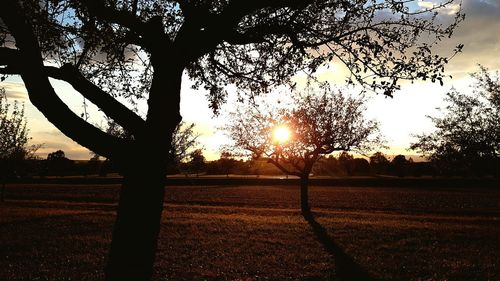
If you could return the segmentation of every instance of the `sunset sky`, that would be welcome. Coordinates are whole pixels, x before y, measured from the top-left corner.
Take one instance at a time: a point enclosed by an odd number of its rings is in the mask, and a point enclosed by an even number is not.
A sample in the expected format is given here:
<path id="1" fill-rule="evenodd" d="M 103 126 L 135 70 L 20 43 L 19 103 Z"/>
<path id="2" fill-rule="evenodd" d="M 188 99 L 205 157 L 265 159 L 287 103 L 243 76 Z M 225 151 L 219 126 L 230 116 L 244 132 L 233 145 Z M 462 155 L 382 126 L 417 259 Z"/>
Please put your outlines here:
<path id="1" fill-rule="evenodd" d="M 446 80 L 444 86 L 427 82 L 406 83 L 392 99 L 373 94 L 369 102 L 367 115 L 380 121 L 382 131 L 388 142 L 389 150 L 383 150 L 388 154 L 416 154 L 407 149 L 412 140 L 411 134 L 432 131 L 432 124 L 425 115 L 436 115 L 436 107 L 441 105 L 445 93 L 453 86 L 463 92 L 469 91 L 470 78 L 468 73 L 478 71 L 478 63 L 494 71 L 500 69 L 500 0 L 463 0 L 463 8 L 467 18 L 458 28 L 453 37 L 442 42 L 438 48 L 440 55 L 450 55 L 455 46 L 461 43 L 465 45 L 463 52 L 454 58 L 448 65 L 445 71 L 454 78 Z M 185 122 L 196 124 L 196 131 L 201 134 L 199 140 L 205 151 L 205 156 L 210 160 L 218 158 L 218 147 L 227 141 L 222 133 L 216 129 L 225 122 L 225 112 L 234 107 L 234 97 L 229 96 L 229 101 L 223 108 L 220 117 L 214 117 L 207 105 L 204 91 L 191 90 L 189 79 L 185 76 L 183 82 L 181 101 L 181 113 Z M 88 150 L 80 146 L 62 134 L 52 125 L 29 103 L 22 81 L 16 77 L 11 77 L 3 84 L 10 100 L 25 101 L 27 118 L 33 143 L 44 143 L 39 155 L 44 158 L 47 153 L 62 149 L 70 159 L 89 159 L 90 155 Z M 53 84 L 58 93 L 76 113 L 83 112 L 83 98 L 65 83 L 55 81 Z M 345 67 L 334 63 L 327 69 L 323 67 L 318 74 L 321 79 L 342 83 L 346 74 Z M 88 110 L 94 123 L 100 123 L 102 114 L 92 107 Z M 418 4 L 423 7 L 431 5 L 433 1 L 419 1 Z M 449 11 L 442 11 L 442 18 L 446 18 Z M 140 113 L 145 114 L 145 107 L 139 107 Z M 299 76 L 294 79 L 299 82 L 303 79 Z M 275 94 L 271 99 L 277 99 Z"/>

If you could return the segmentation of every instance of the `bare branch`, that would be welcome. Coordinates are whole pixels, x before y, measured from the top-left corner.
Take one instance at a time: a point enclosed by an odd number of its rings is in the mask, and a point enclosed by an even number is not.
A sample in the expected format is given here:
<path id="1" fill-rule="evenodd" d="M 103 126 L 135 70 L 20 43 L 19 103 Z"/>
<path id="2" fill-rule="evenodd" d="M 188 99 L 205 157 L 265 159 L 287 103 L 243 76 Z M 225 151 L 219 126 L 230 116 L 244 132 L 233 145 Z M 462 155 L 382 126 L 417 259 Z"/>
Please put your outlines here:
<path id="1" fill-rule="evenodd" d="M 369 149 L 381 143 L 377 123 L 364 117 L 364 99 L 352 97 L 331 89 L 327 84 L 322 84 L 319 91 L 309 89 L 295 94 L 294 101 L 294 107 L 267 108 L 260 110 L 249 107 L 232 114 L 230 123 L 225 128 L 228 135 L 233 141 L 232 149 L 250 151 L 257 156 L 266 155 L 270 162 L 287 174 L 303 176 L 309 175 L 314 163 L 324 155 L 337 151 L 360 150 Z M 273 132 L 277 128 L 285 127 L 289 131 L 290 139 L 284 142 L 274 139 Z"/>
<path id="2" fill-rule="evenodd" d="M 269 158 L 268 161 L 270 163 L 274 165 L 279 169 L 286 174 L 290 175 L 294 175 L 300 177 L 303 175 L 299 172 L 296 172 L 288 169 L 282 165 L 279 161 L 273 158 Z M 300 171 L 300 169 L 297 170 Z"/>
<path id="3" fill-rule="evenodd" d="M 106 115 L 110 117 L 129 132 L 137 136 L 143 132 L 145 124 L 144 120 L 128 108 L 119 102 L 113 97 L 84 77 L 77 68 L 70 64 L 64 64 L 61 68 L 50 66 L 45 66 L 45 74 L 49 77 L 67 82 L 84 97 L 100 108 Z M 0 73 L 5 74 L 22 74 L 22 66 L 18 64 L 21 61 L 20 52 L 16 50 L 5 48 L 0 48 L 0 64 L 7 64 L 6 68 L 0 68 Z M 5 52 L 7 58 L 2 61 L 2 57 Z"/>
<path id="4" fill-rule="evenodd" d="M 110 117 L 126 130 L 134 135 L 139 135 L 144 131 L 145 121 L 135 113 L 87 79 L 79 72 L 77 68 L 69 64 L 66 64 L 60 68 L 54 67 L 45 67 L 48 76 L 56 79 L 65 81 L 72 85 L 74 89 L 80 93 L 87 99 L 99 107 L 106 115 Z"/>
<path id="5" fill-rule="evenodd" d="M 122 10 L 118 11 L 109 6 L 105 5 L 104 1 L 98 0 L 84 0 L 80 1 L 88 10 L 91 14 L 102 20 L 107 22 L 116 23 L 128 28 L 133 31 L 142 34 L 146 34 L 149 28 L 148 24 L 132 13 Z"/>
<path id="6" fill-rule="evenodd" d="M 30 100 L 36 108 L 40 110 L 48 120 L 66 135 L 82 145 L 101 155 L 111 158 L 118 159 L 122 157 L 123 151 L 127 151 L 128 143 L 124 141 L 106 134 L 92 125 L 82 119 L 70 110 L 67 106 L 57 95 L 51 85 L 45 72 L 45 67 L 39 49 L 37 42 L 23 10 L 15 0 L 9 0 L 4 2 L 0 14 L 2 19 L 16 39 L 16 44 L 19 49 L 19 63 L 25 65 L 20 74 L 26 86 Z"/>
<path id="7" fill-rule="evenodd" d="M 132 33 L 127 36 L 131 43 L 137 44 L 150 50 L 154 47 L 154 42 L 162 41 L 164 45 L 165 43 L 170 44 L 171 42 L 164 32 L 164 28 L 161 17 L 157 16 L 151 18 L 146 22 L 136 15 L 135 10 L 138 8 L 135 2 L 132 8 L 134 10 L 131 12 L 124 10 L 117 10 L 108 6 L 103 1 L 85 0 L 81 1 L 92 15 L 105 22 L 114 23 L 118 24 L 129 29 Z"/>

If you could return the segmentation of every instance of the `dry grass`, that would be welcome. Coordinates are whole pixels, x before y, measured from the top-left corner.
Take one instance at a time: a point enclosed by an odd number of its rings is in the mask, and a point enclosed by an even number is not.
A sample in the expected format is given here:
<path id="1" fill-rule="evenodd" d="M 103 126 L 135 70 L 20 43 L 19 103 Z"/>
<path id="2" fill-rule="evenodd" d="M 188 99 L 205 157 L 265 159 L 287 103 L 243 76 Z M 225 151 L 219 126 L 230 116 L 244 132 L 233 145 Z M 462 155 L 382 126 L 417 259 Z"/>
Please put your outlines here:
<path id="1" fill-rule="evenodd" d="M 360 268 L 365 269 L 373 279 L 398 280 L 500 280 L 500 190 L 475 188 L 476 189 L 372 188 L 311 187 L 311 200 L 317 222 L 323 226 L 333 243 Z M 186 186 L 168 188 L 155 273 L 155 280 L 335 280 L 342 269 L 338 262 L 342 255 L 331 255 L 314 234 L 309 224 L 300 216 L 298 190 L 290 186 L 263 187 L 259 186 Z M 8 187 L 7 202 L 0 204 L 0 280 L 98 280 L 102 278 L 114 215 L 118 186 L 17 185 Z"/>

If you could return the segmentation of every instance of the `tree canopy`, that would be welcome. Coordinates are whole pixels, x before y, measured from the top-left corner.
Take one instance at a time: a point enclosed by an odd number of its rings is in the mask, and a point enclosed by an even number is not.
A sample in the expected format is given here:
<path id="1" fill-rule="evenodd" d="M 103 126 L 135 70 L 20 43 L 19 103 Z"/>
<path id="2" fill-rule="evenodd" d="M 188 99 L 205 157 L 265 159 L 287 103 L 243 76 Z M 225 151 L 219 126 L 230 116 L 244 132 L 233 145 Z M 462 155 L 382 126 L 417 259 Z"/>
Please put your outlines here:
<path id="1" fill-rule="evenodd" d="M 197 88 L 203 87 L 208 90 L 208 99 L 212 109 L 217 110 L 226 97 L 225 85 L 235 84 L 240 93 L 256 94 L 268 92 L 270 87 L 291 82 L 291 77 L 301 71 L 311 74 L 333 60 L 345 64 L 352 74 L 346 79 L 390 96 L 398 88 L 401 80 L 429 79 L 442 82 L 444 64 L 461 49 L 460 45 L 446 57 L 434 52 L 433 47 L 444 38 L 451 36 L 456 26 L 464 17 L 458 8 L 448 21 L 441 21 L 441 9 L 453 6 L 455 0 L 445 0 L 429 8 L 419 6 L 417 0 L 255 0 L 251 1 L 217 0 L 3 0 L 0 11 L 0 74 L 20 75 L 33 105 L 65 135 L 98 154 L 124 164 L 124 180 L 107 271 L 108 280 L 150 280 L 163 205 L 165 171 L 174 130 L 181 120 L 179 103 L 183 75 L 187 74 Z M 49 78 L 65 81 L 109 117 L 133 135 L 133 139 L 123 139 L 104 132 L 71 110 L 57 95 Z M 142 115 L 117 100 L 118 96 L 134 101 L 139 97 L 147 100 L 147 111 Z"/>
<path id="2" fill-rule="evenodd" d="M 26 166 L 25 160 L 36 158 L 35 153 L 42 145 L 28 145 L 30 138 L 24 111 L 24 104 L 20 104 L 16 101 L 10 104 L 5 94 L 4 89 L 0 88 L 0 180 L 2 184 L 1 197 L 0 201 L 3 201 L 4 195 L 5 182 L 16 177 L 23 176 Z"/>
<path id="3" fill-rule="evenodd" d="M 203 154 L 203 150 L 201 149 L 197 149 L 189 153 L 190 162 L 189 160 L 189 166 L 190 170 L 198 175 L 203 169 L 205 165 L 205 157 Z"/>
<path id="4" fill-rule="evenodd" d="M 284 106 L 276 109 L 268 108 L 264 111 L 260 108 L 253 106 L 234 112 L 226 129 L 230 138 L 234 141 L 232 145 L 234 151 L 244 150 L 250 152 L 253 157 L 265 157 L 285 174 L 298 176 L 301 180 L 301 213 L 306 217 L 310 215 L 308 191 L 309 176 L 315 163 L 322 157 L 335 151 L 364 150 L 380 143 L 380 136 L 378 132 L 378 123 L 372 120 L 368 120 L 364 115 L 364 98 L 360 96 L 355 97 L 344 94 L 340 91 L 332 90 L 328 84 L 323 84 L 317 91 L 310 88 L 300 93 L 295 93 L 290 107 Z"/>
<path id="5" fill-rule="evenodd" d="M 195 123 L 188 124 L 182 121 L 176 128 L 173 135 L 170 153 L 173 163 L 177 164 L 184 160 L 187 160 L 189 151 L 193 150 L 198 144 L 197 140 L 200 135 L 194 132 Z"/>
<path id="6" fill-rule="evenodd" d="M 331 89 L 327 84 L 323 84 L 320 90 L 307 89 L 302 93 L 293 95 L 293 101 L 291 107 L 284 106 L 277 108 L 250 106 L 232 113 L 230 123 L 225 127 L 230 138 L 234 141 L 232 145 L 234 151 L 249 151 L 253 157 L 266 157 L 286 174 L 295 175 L 302 177 L 308 176 L 315 162 L 321 157 L 336 151 L 345 151 L 354 150 L 363 151 L 381 143 L 381 137 L 378 132 L 378 123 L 368 119 L 364 116 L 365 100 L 362 96 L 357 97 L 344 94 L 340 91 Z M 291 138 L 285 142 L 275 138 L 274 133 L 275 128 L 287 128 Z"/>
<path id="7" fill-rule="evenodd" d="M 16 102 L 9 104 L 3 89 L 0 89 L 0 159 L 8 159 L 15 158 L 26 151 L 27 144 L 29 140 L 28 134 L 27 123 L 24 114 L 24 106 L 21 106 Z M 21 158 L 25 158 L 23 154 Z"/>
<path id="8" fill-rule="evenodd" d="M 0 53 L 0 63 L 5 66 L 0 73 L 20 73 L 24 65 L 34 64 L 33 60 L 24 61 L 23 48 L 29 46 L 40 52 L 44 61 L 53 65 L 44 67 L 47 76 L 67 82 L 119 123 L 137 133 L 142 122 L 133 114 L 110 100 L 108 96 L 147 97 L 152 86 L 155 62 L 161 63 L 159 57 L 167 57 L 171 64 L 175 62 L 185 67 L 190 78 L 210 91 L 209 99 L 214 110 L 225 100 L 224 86 L 233 82 L 239 89 L 258 93 L 267 91 L 267 86 L 289 82 L 289 78 L 299 71 L 314 72 L 319 66 L 333 60 L 344 63 L 352 74 L 348 79 L 389 95 L 399 87 L 398 82 L 403 79 L 429 79 L 441 81 L 443 68 L 448 58 L 433 54 L 432 47 L 438 42 L 452 34 L 456 25 L 464 16 L 459 12 L 445 25 L 437 20 L 440 10 L 452 4 L 452 0 L 444 1 L 430 8 L 419 8 L 415 1 L 389 0 L 385 1 L 365 0 L 350 1 L 344 0 L 250 1 L 242 2 L 225 0 L 117 1 L 79 1 L 67 0 L 50 1 L 28 0 L 21 4 L 8 1 L 4 5 L 3 23 L 0 27 L 0 44 L 4 46 Z M 23 28 L 14 17 L 21 12 L 34 30 L 23 35 Z"/>
<path id="9" fill-rule="evenodd" d="M 0 160 L 5 161 L 9 161 L 14 160 L 18 161 L 35 157 L 34 154 L 40 147 L 40 145 L 28 145 L 30 138 L 24 111 L 24 105 L 17 102 L 9 103 L 7 98 L 3 89 L 0 89 Z"/>
<path id="10" fill-rule="evenodd" d="M 500 154 L 500 81 L 499 73 L 493 74 L 488 72 L 487 68 L 481 67 L 480 71 L 472 74 L 474 80 L 472 93 L 466 94 L 453 89 L 446 94 L 447 105 L 441 109 L 442 116 L 429 116 L 436 128 L 434 132 L 417 135 L 417 141 L 410 147 L 422 153 L 430 160 L 439 166 L 441 172 L 462 174 L 471 172 L 480 174 L 493 172 L 492 168 L 497 167 Z"/>

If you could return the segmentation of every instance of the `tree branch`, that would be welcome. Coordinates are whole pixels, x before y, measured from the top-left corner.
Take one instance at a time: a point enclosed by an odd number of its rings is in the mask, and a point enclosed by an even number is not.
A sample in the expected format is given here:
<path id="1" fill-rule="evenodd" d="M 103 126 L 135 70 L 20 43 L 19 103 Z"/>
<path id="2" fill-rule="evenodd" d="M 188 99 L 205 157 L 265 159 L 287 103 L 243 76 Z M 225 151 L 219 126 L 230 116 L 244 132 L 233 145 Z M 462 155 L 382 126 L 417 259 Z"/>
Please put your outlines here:
<path id="1" fill-rule="evenodd" d="M 160 39 L 166 42 L 171 43 L 170 39 L 165 35 L 163 23 L 161 17 L 157 16 L 151 18 L 146 22 L 142 21 L 135 13 L 123 10 L 117 10 L 111 7 L 106 6 L 104 2 L 99 0 L 81 0 L 82 3 L 92 15 L 105 22 L 115 23 L 127 28 L 133 33 L 128 35 L 128 39 L 133 39 L 131 43 L 137 44 L 147 49 L 154 47 L 152 44 Z M 136 5 L 134 2 L 133 11 L 136 10 Z"/>
<path id="2" fill-rule="evenodd" d="M 72 85 L 74 89 L 80 93 L 87 99 L 99 107 L 104 113 L 115 121 L 127 131 L 137 136 L 143 132 L 145 124 L 144 120 L 128 108 L 97 86 L 83 76 L 77 68 L 70 64 L 64 64 L 61 68 L 46 66 L 45 68 L 48 76 L 56 79 L 65 81 Z"/>
<path id="3" fill-rule="evenodd" d="M 138 33 L 145 34 L 147 33 L 149 27 L 147 23 L 142 21 L 139 17 L 127 11 L 119 11 L 105 5 L 104 1 L 98 0 L 83 0 L 79 2 L 81 2 L 87 9 L 91 14 L 104 21 L 115 23 L 128 28 Z"/>
<path id="4" fill-rule="evenodd" d="M 144 130 L 145 122 L 143 119 L 100 88 L 84 77 L 77 68 L 70 64 L 64 64 L 61 68 L 50 66 L 45 66 L 45 71 L 46 75 L 52 78 L 67 82 L 84 97 L 96 105 L 108 116 L 129 132 L 136 136 L 141 134 Z M 5 48 L 0 48 L 0 65 L 7 63 L 6 68 L 0 68 L 0 74 L 21 74 L 23 69 L 19 62 L 21 61 L 20 52 L 17 50 Z M 7 54 L 8 58 L 3 60 L 3 53 Z"/>
<path id="5" fill-rule="evenodd" d="M 301 177 L 301 173 L 297 172 L 294 172 L 287 169 L 279 163 L 280 162 L 272 158 L 270 158 L 269 157 L 268 162 L 274 165 L 279 169 L 286 174 L 291 175 L 293 175 Z"/>
<path id="6" fill-rule="evenodd" d="M 303 47 L 303 43 L 298 39 L 296 31 L 288 25 L 277 24 L 275 25 L 261 26 L 257 26 L 250 29 L 243 33 L 238 32 L 233 30 L 224 40 L 231 44 L 236 44 L 243 45 L 253 43 L 260 43 L 265 42 L 265 36 L 270 34 L 277 35 L 284 35 L 288 36 L 290 40 L 295 46 L 299 48 Z"/>
<path id="7" fill-rule="evenodd" d="M 65 134 L 80 144 L 99 154 L 109 158 L 116 159 L 124 157 L 124 153 L 130 148 L 130 142 L 110 136 L 82 119 L 69 109 L 67 105 L 57 96 L 48 79 L 38 43 L 24 11 L 19 2 L 15 0 L 7 0 L 2 3 L 2 8 L 0 11 L 0 17 L 16 40 L 16 44 L 19 49 L 19 65 L 23 66 L 22 70 L 20 74 L 25 84 L 30 100 L 36 108 L 40 110 L 49 121 Z"/>
<path id="8" fill-rule="evenodd" d="M 243 17 L 261 9 L 268 8 L 281 8 L 288 7 L 296 9 L 302 8 L 313 2 L 313 0 L 297 0 L 293 1 L 281 0 L 259 0 L 240 2 L 242 1 L 231 1 L 220 14 L 212 14 L 207 12 L 203 12 L 184 1 L 178 0 L 179 3 L 186 17 L 185 21 L 179 31 L 175 41 L 178 49 L 186 49 L 187 45 L 191 51 L 187 59 L 192 60 L 212 50 L 230 35 L 235 36 L 234 28 Z M 192 42 L 204 42 L 194 48 Z M 260 37 L 256 40 L 262 40 Z"/>
<path id="9" fill-rule="evenodd" d="M 349 145 L 344 147 L 333 147 L 323 148 L 320 150 L 320 154 L 326 155 L 332 153 L 336 151 L 349 151 L 350 149 Z"/>
<path id="10" fill-rule="evenodd" d="M 0 65 L 9 65 L 13 63 L 15 63 L 16 59 L 19 54 L 19 51 L 15 49 L 4 47 L 0 47 Z"/>

